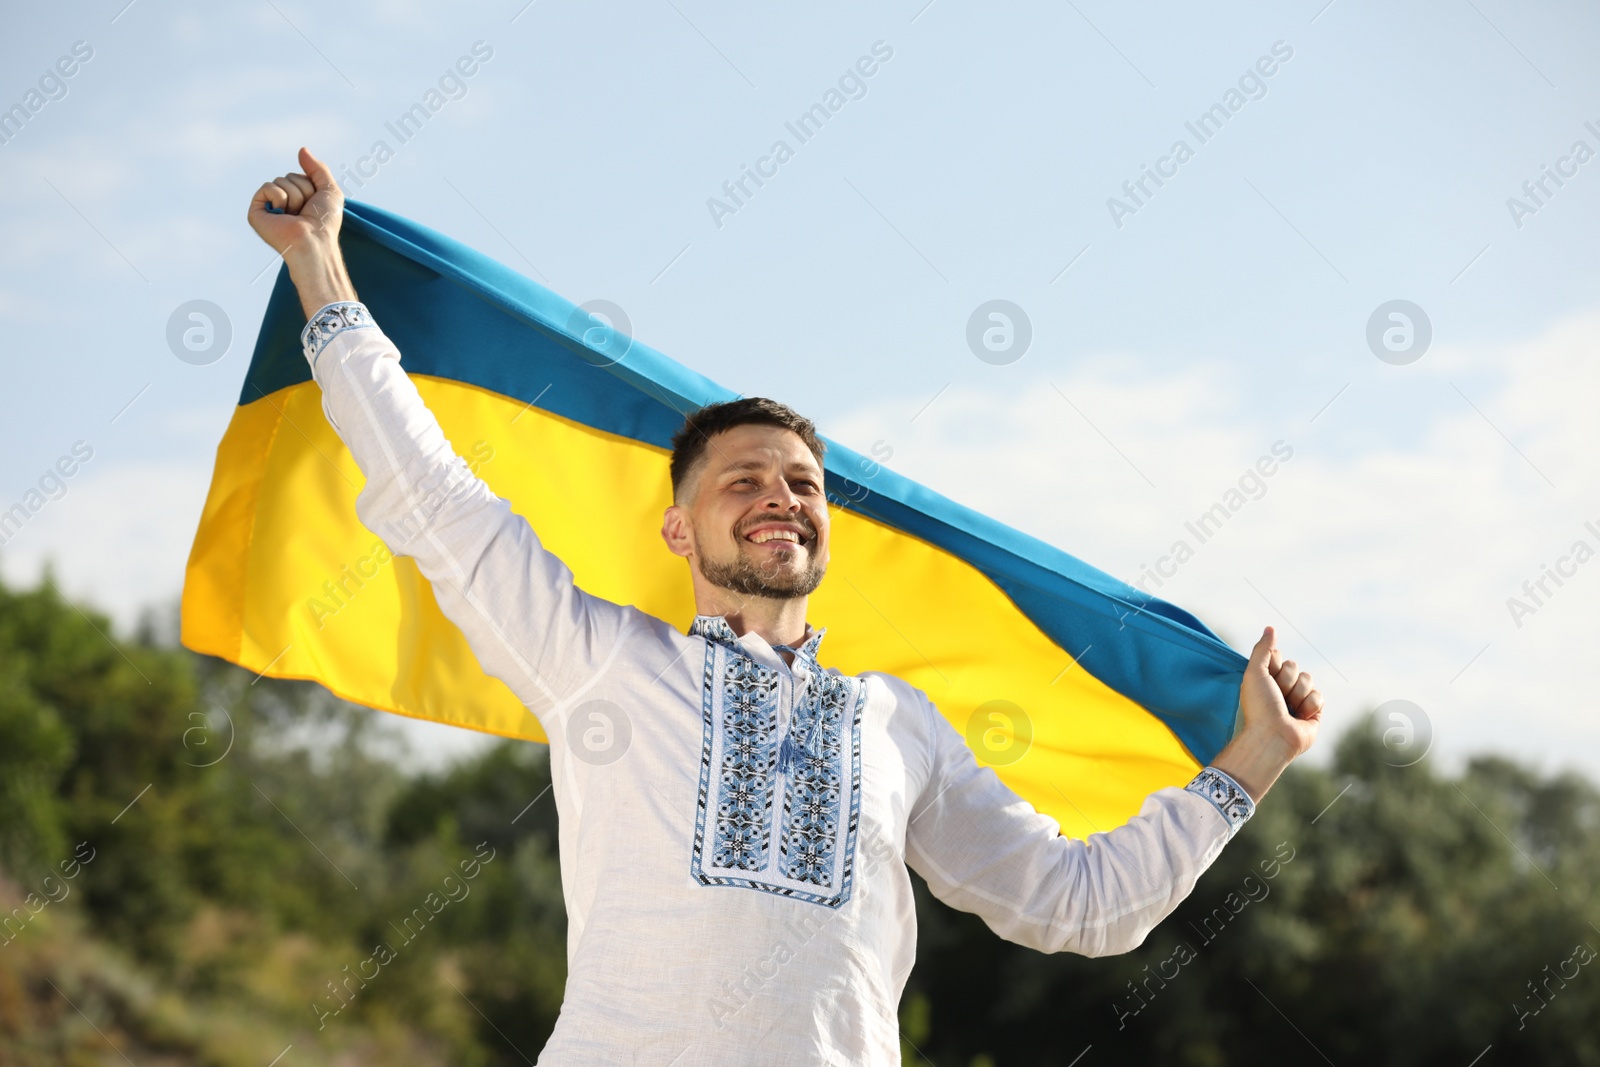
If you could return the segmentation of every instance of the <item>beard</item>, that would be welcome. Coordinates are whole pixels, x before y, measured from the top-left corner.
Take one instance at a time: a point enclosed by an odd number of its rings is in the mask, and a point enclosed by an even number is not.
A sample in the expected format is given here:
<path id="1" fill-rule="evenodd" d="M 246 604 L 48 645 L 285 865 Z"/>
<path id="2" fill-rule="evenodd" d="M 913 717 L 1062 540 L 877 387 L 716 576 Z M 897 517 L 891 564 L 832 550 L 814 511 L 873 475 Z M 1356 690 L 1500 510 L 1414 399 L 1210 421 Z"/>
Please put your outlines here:
<path id="1" fill-rule="evenodd" d="M 780 572 L 776 565 L 757 565 L 741 552 L 730 562 L 724 562 L 701 559 L 701 572 L 705 579 L 715 585 L 745 596 L 782 600 L 799 598 L 808 595 L 818 587 L 826 571 L 826 565 L 816 561 L 810 548 L 805 548 L 807 565 L 798 572 Z"/>

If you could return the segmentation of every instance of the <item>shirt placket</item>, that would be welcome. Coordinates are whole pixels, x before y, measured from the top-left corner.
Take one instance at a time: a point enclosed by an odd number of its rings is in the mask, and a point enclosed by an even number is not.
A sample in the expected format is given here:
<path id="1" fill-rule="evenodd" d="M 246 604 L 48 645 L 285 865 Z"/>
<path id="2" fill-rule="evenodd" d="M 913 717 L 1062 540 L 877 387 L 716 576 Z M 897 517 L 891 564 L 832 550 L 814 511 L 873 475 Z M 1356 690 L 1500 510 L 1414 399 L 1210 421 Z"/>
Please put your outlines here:
<path id="1" fill-rule="evenodd" d="M 801 664 L 801 676 L 798 680 L 793 666 L 785 665 L 779 676 L 778 737 L 778 756 L 775 768 L 773 818 L 770 830 L 769 871 L 780 870 L 783 842 L 785 805 L 792 761 L 798 757 L 799 742 L 794 736 L 796 727 L 800 725 L 797 713 L 807 693 L 807 669 Z M 795 664 L 800 664 L 800 659 L 796 655 Z"/>

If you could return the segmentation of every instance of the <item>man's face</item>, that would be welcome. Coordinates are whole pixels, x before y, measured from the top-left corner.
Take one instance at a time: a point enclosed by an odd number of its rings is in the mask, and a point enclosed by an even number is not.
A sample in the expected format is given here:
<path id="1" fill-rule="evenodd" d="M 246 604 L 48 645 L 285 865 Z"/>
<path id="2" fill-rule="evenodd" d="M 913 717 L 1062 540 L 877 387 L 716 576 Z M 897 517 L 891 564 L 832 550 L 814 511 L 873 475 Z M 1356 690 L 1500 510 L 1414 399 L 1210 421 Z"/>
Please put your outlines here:
<path id="1" fill-rule="evenodd" d="M 671 550 L 688 558 L 709 583 L 743 595 L 786 600 L 807 595 L 818 587 L 828 563 L 829 520 L 821 467 L 797 433 L 775 426 L 746 423 L 711 437 L 697 474 L 692 471 L 685 502 L 670 509 L 664 530 Z"/>

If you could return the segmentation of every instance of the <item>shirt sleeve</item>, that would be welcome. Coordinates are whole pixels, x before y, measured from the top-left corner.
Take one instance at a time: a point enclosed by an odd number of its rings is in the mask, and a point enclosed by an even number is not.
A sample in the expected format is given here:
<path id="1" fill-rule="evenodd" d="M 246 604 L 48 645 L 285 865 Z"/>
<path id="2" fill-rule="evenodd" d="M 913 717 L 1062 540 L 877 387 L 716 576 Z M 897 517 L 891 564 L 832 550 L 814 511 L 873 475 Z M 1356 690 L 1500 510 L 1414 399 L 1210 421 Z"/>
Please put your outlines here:
<path id="1" fill-rule="evenodd" d="M 322 409 L 367 479 L 356 500 L 357 517 L 397 555 L 411 557 L 432 586 L 441 611 L 457 625 L 486 672 L 504 682 L 553 735 L 545 711 L 585 685 L 623 639 L 636 612 L 578 589 L 568 566 L 544 548 L 528 522 L 472 472 L 451 445 L 400 363 L 400 353 L 360 302 L 338 302 L 319 309 L 302 331 L 303 350 L 322 393 Z"/>
<path id="2" fill-rule="evenodd" d="M 1088 956 L 1119 954 L 1134 949 L 1191 891 L 1196 881 L 1255 810 L 1250 797 L 1230 776 L 1206 766 L 1186 787 L 1167 787 L 1152 793 L 1128 823 L 1079 841 L 1062 835 L 1057 821 L 1041 813 L 1001 782 L 992 768 L 979 764 L 971 748 L 921 691 L 917 692 L 932 731 L 931 775 L 908 817 L 907 859 L 939 899 L 956 908 L 979 915 L 994 932 L 1008 940 L 1045 952 L 1068 951 Z"/>

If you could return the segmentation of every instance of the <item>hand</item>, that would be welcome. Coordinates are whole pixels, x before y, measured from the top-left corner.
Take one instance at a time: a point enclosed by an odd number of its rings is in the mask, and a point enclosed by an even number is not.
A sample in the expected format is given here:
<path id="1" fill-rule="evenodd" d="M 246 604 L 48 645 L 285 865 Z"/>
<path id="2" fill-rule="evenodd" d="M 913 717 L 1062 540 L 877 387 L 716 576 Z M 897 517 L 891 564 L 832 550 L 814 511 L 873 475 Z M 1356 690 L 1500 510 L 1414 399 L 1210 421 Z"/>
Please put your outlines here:
<path id="1" fill-rule="evenodd" d="M 284 258 L 307 319 L 330 303 L 359 300 L 344 265 L 339 240 L 345 197 L 325 165 L 302 146 L 298 156 L 305 173 L 290 173 L 260 186 L 250 204 L 248 220 L 253 229 Z"/>
<path id="2" fill-rule="evenodd" d="M 249 207 L 248 220 L 253 229 L 282 256 L 288 258 L 291 249 L 317 246 L 337 248 L 344 203 L 344 195 L 323 163 L 302 146 L 299 151 L 299 160 L 305 172 L 288 174 L 263 184 L 256 192 Z"/>
<path id="3" fill-rule="evenodd" d="M 1319 731 L 1324 700 L 1308 672 L 1302 672 L 1294 661 L 1284 659 L 1275 643 L 1275 631 L 1269 625 L 1255 645 L 1243 676 L 1240 692 L 1240 724 L 1235 736 L 1211 764 L 1229 774 L 1258 802 L 1288 764 L 1311 748 Z"/>
<path id="4" fill-rule="evenodd" d="M 1307 752 L 1317 738 L 1324 702 L 1321 692 L 1313 687 L 1311 673 L 1300 670 L 1294 660 L 1285 660 L 1275 643 L 1275 630 L 1268 626 L 1254 647 L 1242 681 L 1240 694 L 1241 732 L 1251 731 L 1280 739 L 1287 748 L 1291 759 Z"/>

